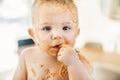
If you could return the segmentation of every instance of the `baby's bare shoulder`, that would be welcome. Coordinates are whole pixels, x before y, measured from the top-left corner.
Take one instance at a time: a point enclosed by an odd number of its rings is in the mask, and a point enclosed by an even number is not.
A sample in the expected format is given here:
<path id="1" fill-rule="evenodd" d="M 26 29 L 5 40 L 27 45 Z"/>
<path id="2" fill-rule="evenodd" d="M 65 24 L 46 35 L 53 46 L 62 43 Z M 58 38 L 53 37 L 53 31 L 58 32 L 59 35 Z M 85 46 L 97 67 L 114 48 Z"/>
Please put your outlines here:
<path id="1" fill-rule="evenodd" d="M 34 46 L 26 48 L 20 53 L 20 56 L 25 56 L 29 55 L 33 53 L 35 53 L 39 51 L 38 47 Z"/>

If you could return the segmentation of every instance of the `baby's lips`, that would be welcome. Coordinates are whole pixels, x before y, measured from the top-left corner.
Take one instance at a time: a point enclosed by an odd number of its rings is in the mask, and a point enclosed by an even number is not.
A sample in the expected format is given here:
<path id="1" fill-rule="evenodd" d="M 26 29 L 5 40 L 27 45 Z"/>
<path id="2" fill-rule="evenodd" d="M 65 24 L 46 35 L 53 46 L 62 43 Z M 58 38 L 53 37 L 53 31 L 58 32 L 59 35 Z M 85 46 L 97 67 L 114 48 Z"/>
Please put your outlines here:
<path id="1" fill-rule="evenodd" d="M 61 48 L 63 44 L 60 44 L 59 47 Z"/>

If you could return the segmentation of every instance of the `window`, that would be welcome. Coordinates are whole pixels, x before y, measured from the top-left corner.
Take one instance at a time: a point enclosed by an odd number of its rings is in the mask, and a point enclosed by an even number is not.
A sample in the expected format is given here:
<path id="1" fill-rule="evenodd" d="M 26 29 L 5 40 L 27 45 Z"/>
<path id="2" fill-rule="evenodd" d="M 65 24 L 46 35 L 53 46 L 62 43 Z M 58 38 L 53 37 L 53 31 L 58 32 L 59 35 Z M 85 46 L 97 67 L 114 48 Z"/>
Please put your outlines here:
<path id="1" fill-rule="evenodd" d="M 120 0 L 101 0 L 101 8 L 103 13 L 108 17 L 114 20 L 120 20 Z"/>

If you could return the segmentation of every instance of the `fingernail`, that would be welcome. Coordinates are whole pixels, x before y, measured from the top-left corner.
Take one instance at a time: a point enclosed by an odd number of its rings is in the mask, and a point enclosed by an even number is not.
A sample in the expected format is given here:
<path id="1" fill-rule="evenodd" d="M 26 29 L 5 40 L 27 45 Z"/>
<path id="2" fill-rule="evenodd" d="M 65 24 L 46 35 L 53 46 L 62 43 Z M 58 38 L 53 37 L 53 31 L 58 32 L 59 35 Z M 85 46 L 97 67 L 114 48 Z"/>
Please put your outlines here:
<path id="1" fill-rule="evenodd" d="M 64 50 L 62 47 L 60 50 L 60 52 Z"/>

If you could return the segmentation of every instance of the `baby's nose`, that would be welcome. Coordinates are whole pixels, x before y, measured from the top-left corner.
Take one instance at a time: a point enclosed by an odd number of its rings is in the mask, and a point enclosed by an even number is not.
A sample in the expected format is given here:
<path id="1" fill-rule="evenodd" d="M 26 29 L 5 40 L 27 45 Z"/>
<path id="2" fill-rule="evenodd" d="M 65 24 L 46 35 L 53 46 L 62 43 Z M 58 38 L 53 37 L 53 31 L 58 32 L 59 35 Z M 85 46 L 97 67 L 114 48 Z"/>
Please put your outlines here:
<path id="1" fill-rule="evenodd" d="M 52 37 L 52 40 L 62 39 L 62 34 L 59 32 L 55 32 L 53 33 L 51 39 Z"/>

